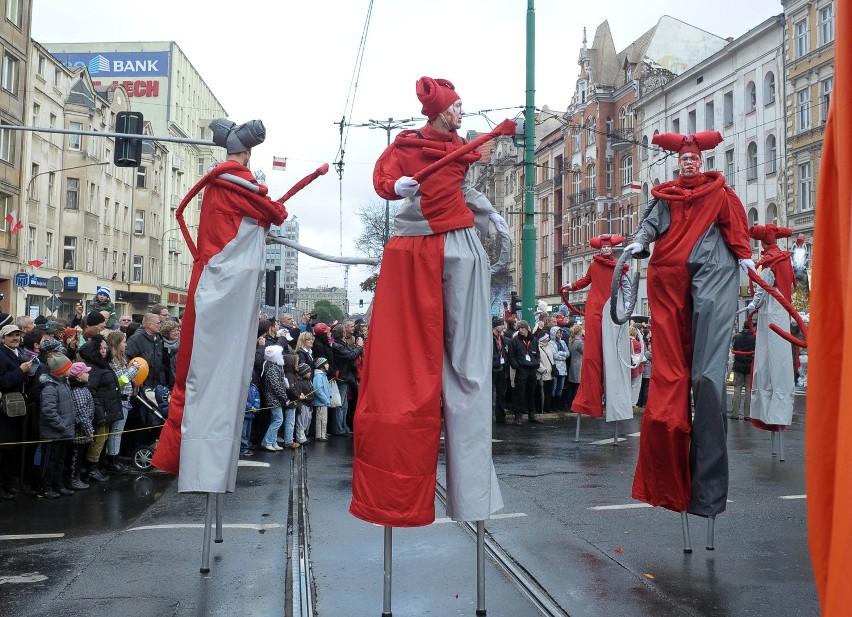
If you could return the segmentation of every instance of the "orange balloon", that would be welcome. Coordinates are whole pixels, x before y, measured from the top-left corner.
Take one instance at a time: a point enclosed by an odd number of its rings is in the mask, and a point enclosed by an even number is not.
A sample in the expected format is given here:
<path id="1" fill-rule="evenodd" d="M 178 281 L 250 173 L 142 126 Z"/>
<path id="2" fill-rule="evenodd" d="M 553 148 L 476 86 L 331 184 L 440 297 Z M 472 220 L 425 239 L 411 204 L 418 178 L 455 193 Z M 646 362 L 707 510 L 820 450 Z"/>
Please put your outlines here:
<path id="1" fill-rule="evenodd" d="M 134 383 L 138 386 L 141 386 L 145 381 L 149 373 L 149 366 L 146 360 L 141 357 L 132 358 L 128 363 L 128 365 L 138 364 L 138 371 L 134 379 Z"/>

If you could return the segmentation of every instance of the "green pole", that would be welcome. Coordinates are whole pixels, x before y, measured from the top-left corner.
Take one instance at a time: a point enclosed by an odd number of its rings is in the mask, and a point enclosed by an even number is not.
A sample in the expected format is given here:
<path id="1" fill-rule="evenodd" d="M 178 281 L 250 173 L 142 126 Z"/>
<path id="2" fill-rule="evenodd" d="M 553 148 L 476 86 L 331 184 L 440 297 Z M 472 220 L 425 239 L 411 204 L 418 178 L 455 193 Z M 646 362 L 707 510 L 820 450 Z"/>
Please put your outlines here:
<path id="1" fill-rule="evenodd" d="M 522 314 L 523 318 L 532 324 L 535 302 L 536 252 L 536 242 L 534 218 L 534 196 L 535 170 L 534 166 L 535 138 L 535 23 L 534 0 L 528 0 L 526 27 L 526 84 L 524 158 L 524 168 L 525 172 L 522 238 L 521 291 L 523 309 Z"/>

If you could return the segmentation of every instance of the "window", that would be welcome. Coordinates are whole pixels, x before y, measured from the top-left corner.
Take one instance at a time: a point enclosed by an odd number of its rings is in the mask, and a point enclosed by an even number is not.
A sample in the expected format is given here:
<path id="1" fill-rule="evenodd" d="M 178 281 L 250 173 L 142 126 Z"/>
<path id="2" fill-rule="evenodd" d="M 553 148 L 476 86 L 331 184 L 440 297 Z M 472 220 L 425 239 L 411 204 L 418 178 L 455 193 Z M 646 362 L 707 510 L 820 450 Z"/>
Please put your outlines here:
<path id="1" fill-rule="evenodd" d="M 137 188 L 147 188 L 147 167 L 143 166 L 140 166 L 137 168 L 136 185 Z"/>
<path id="2" fill-rule="evenodd" d="M 827 121 L 830 104 L 831 93 L 833 85 L 833 77 L 830 77 L 820 83 L 820 96 L 821 118 L 822 124 Z"/>
<path id="3" fill-rule="evenodd" d="M 90 212 L 95 212 L 97 198 L 96 197 L 96 190 L 97 186 L 93 183 L 88 184 L 89 189 L 88 194 L 88 200 L 86 204 L 86 210 Z"/>
<path id="4" fill-rule="evenodd" d="M 581 140 L 582 132 L 579 128 L 575 128 L 572 135 L 573 141 L 573 152 L 579 152 L 581 148 Z"/>
<path id="5" fill-rule="evenodd" d="M 38 126 L 40 117 L 40 105 L 37 103 L 33 103 L 32 112 L 32 116 L 31 125 L 34 127 Z"/>
<path id="6" fill-rule="evenodd" d="M 590 198 L 596 197 L 596 167 L 593 163 L 587 166 L 586 172 L 586 179 L 587 185 L 589 192 Z"/>
<path id="7" fill-rule="evenodd" d="M 134 235 L 140 236 L 144 235 L 145 231 L 145 212 L 140 210 L 136 210 L 134 214 Z"/>
<path id="8" fill-rule="evenodd" d="M 830 4 L 818 10 L 818 22 L 819 44 L 821 46 L 831 43 L 834 39 L 834 31 L 833 8 L 831 4 Z"/>
<path id="9" fill-rule="evenodd" d="M 19 60 L 7 52 L 3 55 L 2 74 L 2 82 L 0 82 L 1 87 L 16 96 L 17 94 L 18 82 L 19 76 Z"/>
<path id="10" fill-rule="evenodd" d="M 44 55 L 39 54 L 37 61 L 37 75 L 43 78 L 44 76 L 46 60 Z"/>
<path id="11" fill-rule="evenodd" d="M 715 156 L 708 156 L 705 158 L 704 165 L 704 169 L 708 171 L 709 171 L 715 170 Z"/>
<path id="12" fill-rule="evenodd" d="M 51 128 L 55 128 L 56 126 L 57 121 L 57 117 L 55 113 L 50 113 L 49 118 L 49 125 Z"/>
<path id="13" fill-rule="evenodd" d="M 611 193 L 612 189 L 613 181 L 613 168 L 612 163 L 609 159 L 606 163 L 605 173 L 605 177 L 606 187 L 607 193 Z"/>
<path id="14" fill-rule="evenodd" d="M 81 150 L 82 142 L 82 136 L 78 134 L 69 134 L 68 139 L 68 145 L 69 149 L 77 151 Z M 74 131 L 82 131 L 82 124 L 78 122 L 69 122 L 69 130 Z"/>
<path id="15" fill-rule="evenodd" d="M 640 156 L 643 161 L 648 159 L 648 150 L 649 140 L 646 134 L 642 139 L 640 152 Z"/>
<path id="16" fill-rule="evenodd" d="M 95 259 L 95 245 L 94 240 L 86 238 L 85 241 L 85 272 L 90 273 L 94 273 Z"/>
<path id="17" fill-rule="evenodd" d="M 797 196 L 797 211 L 808 211 L 813 209 L 812 200 L 812 180 L 811 161 L 798 164 L 797 177 L 797 185 L 798 189 Z"/>
<path id="18" fill-rule="evenodd" d="M 771 203 L 767 206 L 766 213 L 766 217 L 765 219 L 767 224 L 778 224 L 777 207 L 775 203 Z"/>
<path id="19" fill-rule="evenodd" d="M 22 24 L 22 17 L 20 0 L 7 0 L 6 5 L 6 19 L 20 28 Z"/>
<path id="20" fill-rule="evenodd" d="M 688 112 L 687 119 L 687 134 L 691 135 L 697 132 L 696 125 L 697 127 L 696 120 L 696 110 L 692 110 Z"/>
<path id="21" fill-rule="evenodd" d="M 714 105 L 714 101 L 710 101 L 705 103 L 705 107 L 704 126 L 705 130 L 715 130 Z"/>
<path id="22" fill-rule="evenodd" d="M 750 227 L 754 226 L 759 224 L 759 221 L 757 209 L 752 207 L 748 210 L 747 217 L 748 222 Z M 751 239 L 751 247 L 753 251 L 759 250 L 759 241 L 755 239 Z"/>
<path id="23" fill-rule="evenodd" d="M 36 253 L 37 239 L 37 229 L 33 226 L 29 226 L 28 231 L 28 235 L 27 240 L 28 244 L 27 251 L 27 259 L 32 260 L 39 259 Z"/>
<path id="24" fill-rule="evenodd" d="M 55 172 L 48 172 L 48 191 L 46 203 L 48 207 L 53 207 L 53 196 L 54 192 L 56 175 Z"/>
<path id="25" fill-rule="evenodd" d="M 769 135 L 766 140 L 766 174 L 774 174 L 777 170 L 777 152 L 776 139 L 774 135 Z"/>
<path id="26" fill-rule="evenodd" d="M 105 248 L 102 252 L 101 262 L 99 275 L 105 278 L 108 278 L 108 274 L 107 267 L 109 250 Z"/>
<path id="27" fill-rule="evenodd" d="M 811 125 L 811 105 L 810 90 L 808 86 L 804 89 L 796 92 L 797 119 L 797 126 L 799 132 L 804 131 L 809 129 Z"/>
<path id="28" fill-rule="evenodd" d="M 137 255 L 133 255 L 133 275 L 132 282 L 137 283 L 141 283 L 143 279 L 143 256 Z"/>
<path id="29" fill-rule="evenodd" d="M 613 120 L 612 118 L 608 116 L 605 121 L 605 131 L 608 139 L 611 139 L 613 135 L 612 136 L 613 124 Z"/>
<path id="30" fill-rule="evenodd" d="M 747 149 L 747 180 L 756 180 L 757 176 L 757 144 L 754 142 L 749 142 Z"/>
<path id="31" fill-rule="evenodd" d="M 49 267 L 52 265 L 52 255 L 53 237 L 53 233 L 49 231 L 46 232 L 45 247 L 45 256 L 44 254 L 45 265 Z"/>
<path id="32" fill-rule="evenodd" d="M 67 178 L 66 183 L 66 209 L 75 210 L 79 209 L 79 179 L 75 178 Z"/>
<path id="33" fill-rule="evenodd" d="M 756 110 L 756 87 L 754 82 L 750 81 L 746 86 L 745 97 L 745 108 L 747 114 Z"/>
<path id="34" fill-rule="evenodd" d="M 0 159 L 7 162 L 12 163 L 15 155 L 15 136 L 12 131 L 5 129 L 0 129 Z"/>
<path id="35" fill-rule="evenodd" d="M 774 74 L 772 72 L 768 72 L 764 77 L 764 99 L 766 105 L 774 103 L 776 95 L 775 80 Z"/>
<path id="36" fill-rule="evenodd" d="M 5 231 L 9 230 L 9 225 L 6 218 L 10 211 L 10 203 L 11 199 L 9 195 L 4 194 L 0 194 L 0 216 L 3 216 L 2 221 L 0 221 L 0 231 Z"/>
<path id="37" fill-rule="evenodd" d="M 586 103 L 587 99 L 587 84 L 586 80 L 578 80 L 578 104 L 582 105 Z"/>
<path id="38" fill-rule="evenodd" d="M 734 150 L 730 149 L 725 152 L 725 175 L 729 181 L 733 181 L 734 174 L 735 170 L 734 165 Z"/>
<path id="39" fill-rule="evenodd" d="M 794 24 L 794 58 L 800 58 L 807 54 L 809 49 L 809 40 L 807 23 L 807 19 L 802 19 Z"/>
<path id="40" fill-rule="evenodd" d="M 572 179 L 572 186 L 575 199 L 577 205 L 582 201 L 581 196 L 582 178 L 580 172 L 574 172 Z"/>
<path id="41" fill-rule="evenodd" d="M 588 147 L 589 146 L 595 143 L 595 117 L 590 117 L 587 121 L 586 127 L 587 133 L 587 137 L 586 141 Z"/>
<path id="42" fill-rule="evenodd" d="M 724 94 L 723 104 L 724 126 L 727 127 L 733 125 L 734 121 L 733 96 L 733 91 Z"/>
<path id="43" fill-rule="evenodd" d="M 672 132 L 680 134 L 680 121 L 678 118 L 674 118 L 673 120 L 672 118 Z"/>
<path id="44" fill-rule="evenodd" d="M 199 176 L 203 176 L 204 174 L 204 158 L 202 157 L 198 157 L 198 166 L 197 175 Z"/>
<path id="45" fill-rule="evenodd" d="M 40 171 L 40 167 L 37 163 L 32 163 L 31 168 L 30 184 L 31 186 L 29 198 L 37 201 L 39 198 L 39 182 L 34 182 L 35 178 L 39 175 Z"/>
<path id="46" fill-rule="evenodd" d="M 633 177 L 633 157 L 629 155 L 622 158 L 621 169 L 621 182 L 623 186 L 628 185 L 632 183 Z"/>
<path id="47" fill-rule="evenodd" d="M 111 209 L 110 206 L 110 198 L 105 196 L 104 203 L 104 208 L 102 218 L 102 223 L 104 227 L 109 226 L 109 217 Z"/>
<path id="48" fill-rule="evenodd" d="M 64 239 L 64 248 L 63 259 L 64 269 L 69 270 L 76 270 L 77 248 L 77 238 L 75 237 L 66 236 Z"/>

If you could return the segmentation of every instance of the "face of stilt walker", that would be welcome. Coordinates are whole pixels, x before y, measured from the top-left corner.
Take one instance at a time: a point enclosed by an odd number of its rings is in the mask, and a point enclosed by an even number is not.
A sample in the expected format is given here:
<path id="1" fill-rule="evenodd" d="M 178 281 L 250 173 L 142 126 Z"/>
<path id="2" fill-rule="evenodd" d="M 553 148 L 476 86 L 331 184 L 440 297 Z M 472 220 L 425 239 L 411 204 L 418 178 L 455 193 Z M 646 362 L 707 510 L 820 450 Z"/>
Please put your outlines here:
<path id="1" fill-rule="evenodd" d="M 463 113 L 462 100 L 458 99 L 446 110 L 440 114 L 448 130 L 458 130 L 461 126 Z"/>
<path id="2" fill-rule="evenodd" d="M 610 256 L 613 254 L 613 250 L 611 244 L 607 243 L 603 243 L 601 247 L 600 252 L 601 255 L 606 256 Z"/>
<path id="3" fill-rule="evenodd" d="M 691 178 L 697 176 L 700 172 L 702 161 L 701 157 L 699 154 L 692 152 L 686 152 L 679 156 L 678 163 L 680 175 L 687 178 Z"/>

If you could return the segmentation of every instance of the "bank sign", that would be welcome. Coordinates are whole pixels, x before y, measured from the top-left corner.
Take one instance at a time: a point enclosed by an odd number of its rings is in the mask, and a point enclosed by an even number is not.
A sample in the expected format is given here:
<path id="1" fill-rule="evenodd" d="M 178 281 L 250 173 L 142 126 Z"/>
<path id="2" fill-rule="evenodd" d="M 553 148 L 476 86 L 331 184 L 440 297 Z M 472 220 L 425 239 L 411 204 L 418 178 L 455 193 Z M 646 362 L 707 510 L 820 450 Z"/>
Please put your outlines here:
<path id="1" fill-rule="evenodd" d="M 54 54 L 68 68 L 87 67 L 89 72 L 93 79 L 105 77 L 143 77 L 168 76 L 169 68 L 169 52 L 119 52 L 97 53 L 70 53 L 58 52 Z"/>

